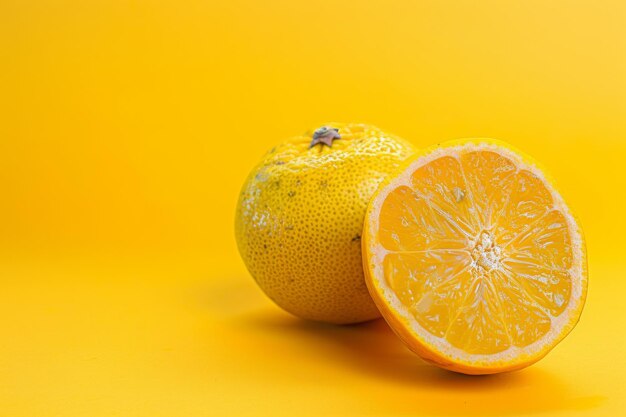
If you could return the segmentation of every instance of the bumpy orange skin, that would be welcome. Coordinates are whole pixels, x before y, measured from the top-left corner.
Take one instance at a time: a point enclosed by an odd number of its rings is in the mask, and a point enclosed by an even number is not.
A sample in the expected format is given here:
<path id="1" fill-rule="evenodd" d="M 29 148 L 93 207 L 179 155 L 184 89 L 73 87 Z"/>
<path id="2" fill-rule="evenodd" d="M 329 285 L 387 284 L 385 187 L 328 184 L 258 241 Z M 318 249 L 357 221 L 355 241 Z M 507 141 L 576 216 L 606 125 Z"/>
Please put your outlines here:
<path id="1" fill-rule="evenodd" d="M 331 147 L 321 144 L 310 147 L 313 132 L 287 140 L 269 151 L 258 166 L 251 172 L 241 191 L 236 212 L 235 225 L 236 239 L 240 253 L 250 273 L 267 296 L 286 311 L 305 319 L 341 324 L 360 322 L 378 318 L 380 314 L 369 294 L 364 281 L 360 243 L 365 212 L 369 199 L 385 176 L 396 169 L 402 161 L 413 153 L 413 147 L 407 142 L 368 125 L 331 123 L 325 126 L 338 128 L 341 139 L 334 140 Z"/>

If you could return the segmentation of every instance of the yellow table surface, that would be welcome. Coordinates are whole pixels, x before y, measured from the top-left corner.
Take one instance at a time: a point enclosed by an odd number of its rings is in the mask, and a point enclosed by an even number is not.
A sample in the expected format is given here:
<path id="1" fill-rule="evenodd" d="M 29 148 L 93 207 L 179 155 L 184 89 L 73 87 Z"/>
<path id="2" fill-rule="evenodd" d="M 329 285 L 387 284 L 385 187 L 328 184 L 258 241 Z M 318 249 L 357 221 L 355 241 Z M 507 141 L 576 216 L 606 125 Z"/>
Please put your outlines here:
<path id="1" fill-rule="evenodd" d="M 486 416 L 519 415 L 546 412 L 564 415 L 621 415 L 626 410 L 624 317 L 622 296 L 624 285 L 615 280 L 626 272 L 624 267 L 596 267 L 591 270 L 595 280 L 582 321 L 573 333 L 541 362 L 523 371 L 493 376 L 471 377 L 440 370 L 425 363 L 407 350 L 382 320 L 359 325 L 342 327 L 309 323 L 290 316 L 268 302 L 241 268 L 222 269 L 211 263 L 151 261 L 149 266 L 100 266 L 96 269 L 69 267 L 47 269 L 14 267 L 4 278 L 0 301 L 0 416 L 87 416 L 374 415 L 378 416 L 415 415 L 465 415 Z"/>
<path id="2" fill-rule="evenodd" d="M 290 416 L 361 415 L 390 416 L 626 415 L 626 173 L 626 3 L 622 1 L 393 0 L 358 2 L 346 0 L 287 1 L 137 0 L 5 0 L 0 3 L 0 417 L 77 416 Z M 330 120 L 369 122 L 406 138 L 419 147 L 458 137 L 494 137 L 511 142 L 546 165 L 585 228 L 589 251 L 590 283 L 588 301 L 579 325 L 553 352 L 532 367 L 515 373 L 486 377 L 469 377 L 435 369 L 409 352 L 382 321 L 343 327 L 306 323 L 279 310 L 256 287 L 238 256 L 233 235 L 233 215 L 239 189 L 250 169 L 274 143 Z"/>

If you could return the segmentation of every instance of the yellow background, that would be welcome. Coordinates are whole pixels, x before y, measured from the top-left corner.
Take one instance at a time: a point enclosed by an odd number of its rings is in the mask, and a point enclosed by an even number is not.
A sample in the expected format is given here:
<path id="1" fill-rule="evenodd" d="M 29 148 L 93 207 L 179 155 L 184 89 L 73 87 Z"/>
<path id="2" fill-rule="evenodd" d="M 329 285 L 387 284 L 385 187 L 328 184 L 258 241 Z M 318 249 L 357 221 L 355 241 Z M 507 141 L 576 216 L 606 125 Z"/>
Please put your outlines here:
<path id="1" fill-rule="evenodd" d="M 489 0 L 285 1 L 0 0 L 0 416 L 96 416 L 365 415 L 513 415 L 537 413 L 614 416 L 626 413 L 625 251 L 626 221 L 626 5 L 624 1 Z M 270 303 L 255 286 L 237 255 L 233 233 L 233 215 L 239 188 L 251 167 L 272 144 L 329 120 L 370 122 L 423 146 L 447 139 L 473 136 L 494 137 L 511 142 L 546 165 L 585 227 L 590 261 L 590 288 L 587 306 L 577 329 L 545 359 L 528 369 L 513 374 L 474 378 L 443 372 L 425 364 L 403 347 L 382 321 L 344 328 L 299 322 Z"/>

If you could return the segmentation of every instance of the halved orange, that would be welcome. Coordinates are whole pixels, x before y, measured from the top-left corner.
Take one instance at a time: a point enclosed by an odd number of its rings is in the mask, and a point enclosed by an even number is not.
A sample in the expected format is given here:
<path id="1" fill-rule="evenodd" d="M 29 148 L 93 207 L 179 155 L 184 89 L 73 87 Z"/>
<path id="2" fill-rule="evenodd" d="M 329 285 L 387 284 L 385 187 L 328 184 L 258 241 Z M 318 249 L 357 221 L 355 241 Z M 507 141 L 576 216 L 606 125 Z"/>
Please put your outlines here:
<path id="1" fill-rule="evenodd" d="M 468 374 L 486 374 L 520 369 L 542 358 L 571 331 L 579 319 L 586 297 L 587 271 L 584 239 L 580 225 L 548 178 L 532 160 L 499 141 L 481 139 L 455 141 L 419 153 L 403 167 L 401 173 L 386 180 L 371 199 L 365 219 L 363 242 L 364 266 L 368 288 L 383 316 L 408 347 L 427 360 L 441 367 Z"/>

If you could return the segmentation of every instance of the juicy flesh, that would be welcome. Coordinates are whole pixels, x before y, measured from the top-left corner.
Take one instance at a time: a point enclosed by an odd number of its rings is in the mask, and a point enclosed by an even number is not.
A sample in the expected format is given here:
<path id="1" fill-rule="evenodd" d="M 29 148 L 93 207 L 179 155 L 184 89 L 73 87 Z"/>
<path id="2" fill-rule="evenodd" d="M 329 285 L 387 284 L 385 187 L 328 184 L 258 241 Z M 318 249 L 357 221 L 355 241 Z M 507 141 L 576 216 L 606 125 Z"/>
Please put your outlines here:
<path id="1" fill-rule="evenodd" d="M 570 299 L 572 283 L 571 270 L 573 259 L 570 235 L 565 215 L 554 206 L 552 196 L 542 180 L 529 171 L 517 166 L 509 159 L 493 151 L 481 150 L 440 157 L 427 163 L 413 173 L 409 185 L 400 185 L 388 194 L 380 209 L 379 241 L 386 253 L 383 264 L 385 282 L 419 324 L 432 335 L 445 339 L 453 346 L 471 354 L 495 354 L 514 346 L 524 347 L 540 339 L 550 331 L 554 319 L 563 313 Z"/>

